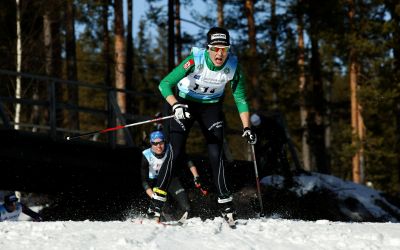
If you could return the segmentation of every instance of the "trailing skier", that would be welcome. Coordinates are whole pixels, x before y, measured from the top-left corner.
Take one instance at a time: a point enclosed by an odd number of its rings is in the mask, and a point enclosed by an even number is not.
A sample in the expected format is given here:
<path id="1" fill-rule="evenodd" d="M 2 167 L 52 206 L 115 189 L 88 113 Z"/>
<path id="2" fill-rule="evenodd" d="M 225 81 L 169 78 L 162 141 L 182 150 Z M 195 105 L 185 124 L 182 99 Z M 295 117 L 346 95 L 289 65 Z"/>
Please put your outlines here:
<path id="1" fill-rule="evenodd" d="M 155 197 L 157 192 L 161 192 L 155 186 L 156 183 L 159 176 L 159 171 L 162 165 L 166 161 L 171 161 L 172 157 L 171 145 L 166 143 L 164 134 L 160 131 L 155 131 L 150 134 L 150 141 L 151 147 L 143 151 L 143 155 L 141 165 L 141 173 L 142 185 L 147 195 L 152 199 Z M 178 178 L 175 176 L 172 180 L 167 190 L 169 195 L 176 200 L 180 208 L 183 212 L 182 218 L 186 218 L 190 211 L 190 206 L 187 195 Z M 199 175 L 195 166 L 192 161 L 187 161 L 187 164 L 194 178 L 194 185 L 203 192 L 202 185 L 201 186 Z M 161 211 L 151 206 L 147 209 L 147 215 L 150 217 L 157 217 L 156 219 L 160 221 Z M 166 201 L 166 197 L 164 197 L 163 201 Z"/>
<path id="2" fill-rule="evenodd" d="M 30 217 L 35 221 L 42 221 L 42 219 L 40 215 L 29 208 L 24 204 L 18 201 L 18 199 L 15 194 L 9 194 L 4 197 L 4 204 L 0 205 L 0 222 L 5 221 L 18 221 L 21 214 L 22 212 Z"/>

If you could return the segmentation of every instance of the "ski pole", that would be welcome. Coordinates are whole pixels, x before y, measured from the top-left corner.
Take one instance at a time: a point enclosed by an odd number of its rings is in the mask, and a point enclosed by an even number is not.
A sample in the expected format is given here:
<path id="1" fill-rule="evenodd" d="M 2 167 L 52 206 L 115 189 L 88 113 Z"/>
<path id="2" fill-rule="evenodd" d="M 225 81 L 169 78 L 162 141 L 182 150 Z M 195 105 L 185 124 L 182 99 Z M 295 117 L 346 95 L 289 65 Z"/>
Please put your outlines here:
<path id="1" fill-rule="evenodd" d="M 199 189 L 199 190 L 202 194 L 203 196 L 207 196 L 208 192 L 208 190 L 203 188 L 201 185 L 195 184 L 195 187 Z"/>
<path id="2" fill-rule="evenodd" d="M 256 181 L 257 190 L 258 198 L 260 206 L 260 217 L 264 217 L 264 212 L 262 200 L 261 194 L 261 190 L 260 185 L 258 172 L 256 159 L 255 154 L 255 152 L 254 145 L 251 145 L 252 152 L 252 156 L 253 160 L 255 173 Z"/>
<path id="3" fill-rule="evenodd" d="M 167 116 L 149 120 L 138 122 L 125 125 L 120 125 L 118 126 L 95 131 L 81 134 L 76 136 L 68 136 L 67 135 L 66 140 L 71 140 L 76 139 L 81 137 L 86 136 L 103 133 L 107 133 L 108 132 L 117 130 L 130 127 L 144 124 L 149 123 L 155 122 L 167 119 L 173 118 L 175 116 L 173 115 L 169 115 L 171 116 Z"/>

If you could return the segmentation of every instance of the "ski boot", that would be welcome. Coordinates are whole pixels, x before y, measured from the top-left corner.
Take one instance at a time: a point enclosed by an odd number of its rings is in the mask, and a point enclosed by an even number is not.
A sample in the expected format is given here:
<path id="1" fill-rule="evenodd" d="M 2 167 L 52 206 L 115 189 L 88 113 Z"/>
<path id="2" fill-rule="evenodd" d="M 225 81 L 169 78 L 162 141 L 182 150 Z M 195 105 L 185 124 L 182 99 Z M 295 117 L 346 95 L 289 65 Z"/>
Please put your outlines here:
<path id="1" fill-rule="evenodd" d="M 231 228 L 236 228 L 236 218 L 237 220 L 236 212 L 233 207 L 233 201 L 232 203 L 233 198 L 231 195 L 224 196 L 218 197 L 218 203 L 222 216 Z"/>

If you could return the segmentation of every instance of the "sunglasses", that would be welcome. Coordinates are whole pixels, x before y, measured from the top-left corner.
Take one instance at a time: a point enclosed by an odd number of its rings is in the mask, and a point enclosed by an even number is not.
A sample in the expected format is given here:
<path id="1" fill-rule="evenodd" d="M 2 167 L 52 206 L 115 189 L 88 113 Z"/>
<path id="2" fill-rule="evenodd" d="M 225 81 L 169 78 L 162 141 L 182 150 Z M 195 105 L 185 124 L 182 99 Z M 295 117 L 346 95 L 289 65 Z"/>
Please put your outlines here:
<path id="1" fill-rule="evenodd" d="M 228 52 L 228 51 L 230 47 L 231 46 L 226 46 L 220 47 L 216 46 L 208 45 L 209 49 L 214 52 L 218 53 L 220 50 L 225 53 Z"/>
<path id="2" fill-rule="evenodd" d="M 160 145 L 162 145 L 166 142 L 164 141 L 161 141 L 157 142 L 151 142 L 151 145 L 155 146 Z"/>

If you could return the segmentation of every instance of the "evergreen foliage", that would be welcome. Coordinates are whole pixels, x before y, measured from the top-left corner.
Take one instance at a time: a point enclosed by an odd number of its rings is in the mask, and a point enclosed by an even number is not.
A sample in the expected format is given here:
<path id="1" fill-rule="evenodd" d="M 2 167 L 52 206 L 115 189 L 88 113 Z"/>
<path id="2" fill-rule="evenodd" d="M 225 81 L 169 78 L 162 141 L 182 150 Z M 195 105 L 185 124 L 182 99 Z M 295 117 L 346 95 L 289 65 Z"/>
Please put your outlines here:
<path id="1" fill-rule="evenodd" d="M 278 109 L 285 114 L 289 128 L 298 152 L 301 152 L 301 136 L 303 129 L 300 124 L 299 103 L 297 24 L 296 18 L 298 11 L 304 12 L 306 58 L 307 106 L 324 112 L 324 127 L 329 126 L 331 130 L 329 161 L 331 173 L 342 178 L 351 179 L 351 158 L 360 145 L 364 146 L 364 172 L 366 179 L 379 189 L 392 193 L 398 192 L 400 179 L 399 134 L 400 66 L 399 62 L 400 40 L 400 4 L 393 0 L 356 1 L 355 34 L 350 36 L 348 14 L 348 1 L 342 0 L 338 1 L 332 0 L 322 2 L 317 0 L 289 1 L 276 0 L 276 10 L 277 52 L 271 52 L 271 35 L 272 29 L 270 1 L 256 0 L 255 5 L 259 89 L 247 91 L 259 91 L 263 97 L 262 110 L 271 110 L 273 103 L 272 93 L 276 91 L 278 98 Z M 141 17 L 139 29 L 134 31 L 133 73 L 135 94 L 128 94 L 128 98 L 135 98 L 130 111 L 135 115 L 150 117 L 162 109 L 162 99 L 158 90 L 158 83 L 167 73 L 167 13 L 165 1 L 149 0 L 150 8 L 146 16 Z M 78 80 L 106 87 L 104 80 L 105 63 L 103 55 L 103 30 L 101 20 L 102 4 L 109 4 L 109 24 L 111 47 L 113 43 L 113 1 L 76 0 L 76 37 Z M 48 0 L 23 1 L 22 8 L 23 72 L 42 75 L 46 73 L 43 34 L 43 16 Z M 251 72 L 247 24 L 243 1 L 225 0 L 224 7 L 225 26 L 232 33 L 232 51 L 238 55 L 240 63 L 245 73 Z M 15 0 L 2 0 L 0 4 L 0 69 L 15 70 L 16 59 Z M 360 64 L 358 96 L 360 100 L 367 134 L 365 139 L 352 146 L 348 61 L 350 48 L 356 48 Z M 235 158 L 247 159 L 246 145 L 240 137 L 240 123 L 229 89 L 225 97 L 226 122 L 228 126 L 228 141 Z M 192 18 L 203 27 L 217 26 L 216 2 L 205 0 L 208 10 L 191 9 Z M 105 94 L 80 87 L 78 106 L 103 109 L 107 103 Z M 183 30 L 183 56 L 188 55 L 191 46 L 204 46 L 206 29 L 200 28 L 198 34 L 188 30 Z M 311 38 L 317 42 L 320 61 L 319 68 L 323 89 L 316 94 L 312 84 L 316 68 L 311 65 L 312 53 Z M 81 130 L 96 130 L 106 125 L 105 118 L 80 114 Z M 202 154 L 206 152 L 198 131 L 194 130 L 190 138 L 189 153 Z M 0 96 L 13 96 L 15 87 L 14 81 L 1 76 Z M 60 5 L 51 8 L 57 12 L 61 23 L 60 40 L 65 40 L 64 10 Z M 141 143 L 143 131 L 148 131 L 151 127 L 132 128 L 136 145 Z M 32 97 L 32 85 L 24 83 L 24 94 Z M 65 65 L 65 48 L 63 48 L 62 78 L 66 80 Z M 183 6 L 190 9 L 194 1 L 180 1 Z M 46 96 L 46 88 L 41 86 L 40 96 Z M 7 106 L 6 111 L 12 116 L 12 106 Z M 29 116 L 31 110 L 25 110 L 24 115 Z"/>

